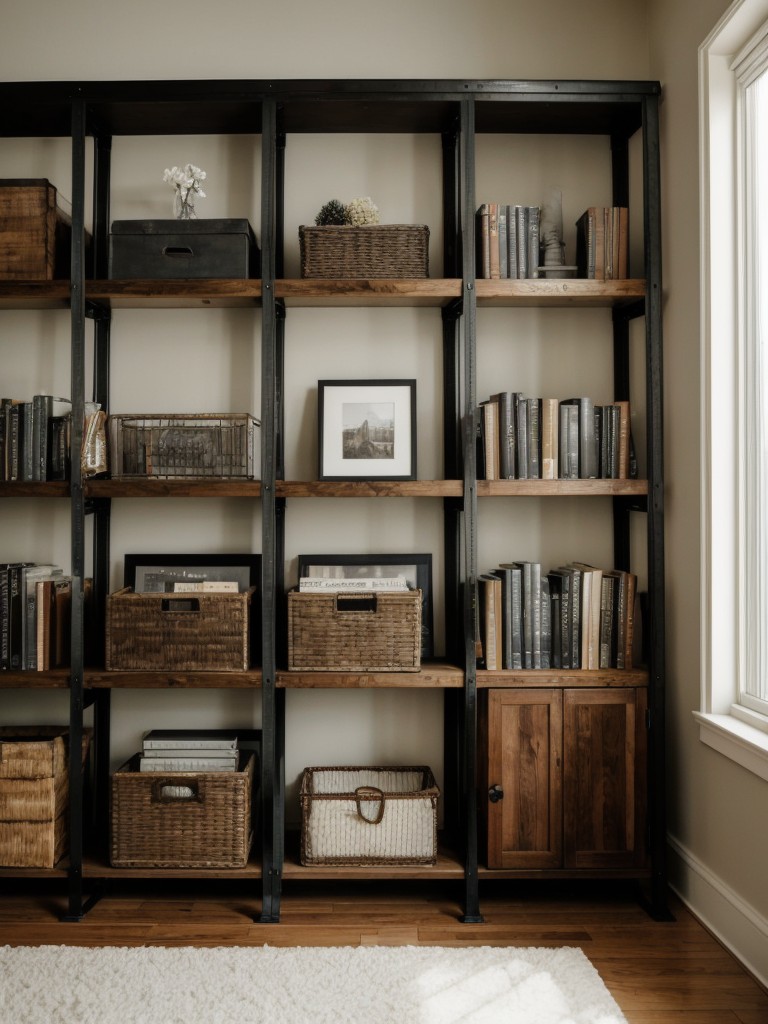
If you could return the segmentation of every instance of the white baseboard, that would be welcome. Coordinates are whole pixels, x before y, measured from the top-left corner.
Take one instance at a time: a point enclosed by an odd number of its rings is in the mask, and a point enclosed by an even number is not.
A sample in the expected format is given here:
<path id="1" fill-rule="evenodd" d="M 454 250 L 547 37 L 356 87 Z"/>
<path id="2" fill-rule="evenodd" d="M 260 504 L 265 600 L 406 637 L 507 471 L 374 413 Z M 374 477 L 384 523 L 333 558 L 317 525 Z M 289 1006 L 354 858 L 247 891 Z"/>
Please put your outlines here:
<path id="1" fill-rule="evenodd" d="M 768 990 L 768 920 L 759 914 L 683 845 L 672 836 L 668 836 L 670 854 L 668 872 L 670 886 L 691 911 L 763 986 Z"/>

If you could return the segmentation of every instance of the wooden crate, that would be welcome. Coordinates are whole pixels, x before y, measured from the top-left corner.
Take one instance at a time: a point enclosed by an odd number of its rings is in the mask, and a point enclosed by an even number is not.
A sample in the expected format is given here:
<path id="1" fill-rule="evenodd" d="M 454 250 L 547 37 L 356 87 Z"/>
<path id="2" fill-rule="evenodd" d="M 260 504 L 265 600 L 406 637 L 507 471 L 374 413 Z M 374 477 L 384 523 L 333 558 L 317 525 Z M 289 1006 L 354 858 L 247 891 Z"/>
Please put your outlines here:
<path id="1" fill-rule="evenodd" d="M 246 866 L 251 843 L 251 804 L 255 757 L 251 754 L 241 758 L 240 770 L 233 772 L 139 772 L 137 755 L 112 774 L 111 781 L 111 863 L 113 867 L 233 868 Z"/>
<path id="2" fill-rule="evenodd" d="M 71 216 L 67 203 L 59 196 L 55 187 L 46 179 L 0 179 L 0 280 L 51 280 L 55 278 L 68 278 L 70 273 Z"/>
<path id="3" fill-rule="evenodd" d="M 54 867 L 66 852 L 68 844 L 69 773 L 68 768 L 68 728 L 58 726 L 0 727 L 0 867 Z M 83 761 L 86 757 L 91 731 L 86 730 L 83 736 Z"/>
<path id="4" fill-rule="evenodd" d="M 422 590 L 409 590 L 404 592 L 304 593 L 292 590 L 288 595 L 288 669 L 299 671 L 419 671 L 421 655 L 421 620 Z"/>
<path id="5" fill-rule="evenodd" d="M 255 588 L 242 593 L 221 592 L 176 594 L 158 593 L 136 593 L 128 586 L 107 597 L 106 646 L 106 670 L 140 671 L 245 671 L 249 666 L 249 607 Z"/>
<path id="6" fill-rule="evenodd" d="M 427 767 L 386 767 L 307 767 L 302 774 L 300 793 L 302 812 L 301 864 L 310 865 L 423 864 L 435 864 L 437 854 L 437 805 L 439 793 L 432 771 Z"/>
<path id="7" fill-rule="evenodd" d="M 429 228 L 424 225 L 372 225 L 360 227 L 327 225 L 299 227 L 301 261 L 301 274 L 302 278 L 357 279 L 383 278 L 398 279 L 427 278 L 429 274 Z"/>

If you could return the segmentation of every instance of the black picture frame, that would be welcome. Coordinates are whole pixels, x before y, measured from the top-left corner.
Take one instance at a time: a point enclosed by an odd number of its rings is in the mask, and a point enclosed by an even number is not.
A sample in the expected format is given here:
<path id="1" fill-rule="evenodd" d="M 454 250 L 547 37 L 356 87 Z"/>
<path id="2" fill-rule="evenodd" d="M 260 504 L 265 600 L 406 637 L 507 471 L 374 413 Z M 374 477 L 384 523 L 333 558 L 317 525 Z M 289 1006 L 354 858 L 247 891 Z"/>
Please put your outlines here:
<path id="1" fill-rule="evenodd" d="M 422 606 L 421 655 L 423 659 L 434 656 L 434 642 L 432 580 L 432 553 L 409 553 L 369 554 L 299 554 L 298 559 L 299 578 L 313 575 L 320 576 L 325 575 L 343 578 L 395 575 L 404 575 L 411 586 L 420 589 L 422 593 Z"/>
<path id="2" fill-rule="evenodd" d="M 320 480 L 416 480 L 416 381 L 412 379 L 318 380 L 318 476 Z M 371 418 L 377 419 L 378 425 L 372 431 Z"/>
<path id="3" fill-rule="evenodd" d="M 133 588 L 137 592 L 166 592 L 158 586 L 161 579 L 172 587 L 173 582 L 208 580 L 237 580 L 239 593 L 255 587 L 249 610 L 249 660 L 252 666 L 261 664 L 261 582 L 262 554 L 244 553 L 232 553 L 216 554 L 198 552 L 190 554 L 124 554 L 124 586 Z M 155 576 L 151 590 L 145 590 L 148 572 Z"/>

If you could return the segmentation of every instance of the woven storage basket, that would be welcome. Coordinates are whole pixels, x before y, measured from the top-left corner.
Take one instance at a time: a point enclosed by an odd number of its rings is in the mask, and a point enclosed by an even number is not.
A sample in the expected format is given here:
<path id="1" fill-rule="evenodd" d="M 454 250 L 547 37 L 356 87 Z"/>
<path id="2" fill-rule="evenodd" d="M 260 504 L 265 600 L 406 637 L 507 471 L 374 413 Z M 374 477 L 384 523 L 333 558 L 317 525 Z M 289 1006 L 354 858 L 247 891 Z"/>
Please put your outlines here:
<path id="1" fill-rule="evenodd" d="M 41 726 L 37 727 L 0 727 L 0 866 L 53 868 L 67 851 L 68 839 L 69 774 L 68 767 L 68 729 L 60 726 Z M 82 743 L 82 758 L 86 758 L 91 730 L 85 730 Z"/>
<path id="2" fill-rule="evenodd" d="M 251 795 L 255 761 L 253 754 L 241 759 L 241 770 L 233 772 L 138 772 L 138 755 L 113 773 L 111 780 L 111 864 L 115 867 L 155 867 L 230 868 L 246 866 L 251 842 Z"/>
<path id="3" fill-rule="evenodd" d="M 301 276 L 305 278 L 355 279 L 360 278 L 425 278 L 429 276 L 428 254 L 429 228 L 424 225 L 397 225 L 343 226 L 300 226 Z"/>
<path id="4" fill-rule="evenodd" d="M 242 593 L 211 592 L 186 594 L 134 593 L 131 588 L 124 588 L 107 597 L 106 648 L 106 666 L 107 670 L 140 671 L 242 671 L 248 668 L 249 605 L 255 588 Z"/>
<path id="5" fill-rule="evenodd" d="M 436 864 L 437 848 L 437 805 L 439 790 L 428 766 L 413 767 L 338 767 L 306 768 L 302 775 L 300 793 L 302 812 L 301 863 L 305 865 L 429 864 Z"/>
<path id="6" fill-rule="evenodd" d="M 292 590 L 288 595 L 288 670 L 315 671 L 339 670 L 348 671 L 419 671 L 421 655 L 421 620 L 422 598 L 421 590 L 410 590 L 405 592 L 347 593 L 302 593 Z"/>

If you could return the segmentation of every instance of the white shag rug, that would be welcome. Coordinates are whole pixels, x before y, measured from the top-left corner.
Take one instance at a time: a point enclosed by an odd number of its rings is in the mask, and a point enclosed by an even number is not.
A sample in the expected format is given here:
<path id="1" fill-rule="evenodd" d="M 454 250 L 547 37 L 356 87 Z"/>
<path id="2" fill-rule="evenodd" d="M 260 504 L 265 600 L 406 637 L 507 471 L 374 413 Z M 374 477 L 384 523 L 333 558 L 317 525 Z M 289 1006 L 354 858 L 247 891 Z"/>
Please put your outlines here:
<path id="1" fill-rule="evenodd" d="M 424 947 L 219 947 L 215 948 L 117 947 L 91 948 L 64 946 L 0 947 L 0 1020 L 5 1024 L 628 1024 L 588 958 L 578 948 Z"/>

